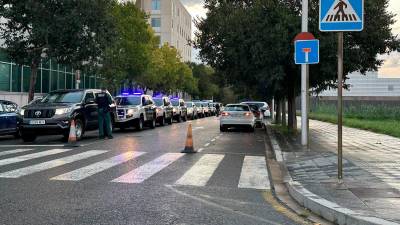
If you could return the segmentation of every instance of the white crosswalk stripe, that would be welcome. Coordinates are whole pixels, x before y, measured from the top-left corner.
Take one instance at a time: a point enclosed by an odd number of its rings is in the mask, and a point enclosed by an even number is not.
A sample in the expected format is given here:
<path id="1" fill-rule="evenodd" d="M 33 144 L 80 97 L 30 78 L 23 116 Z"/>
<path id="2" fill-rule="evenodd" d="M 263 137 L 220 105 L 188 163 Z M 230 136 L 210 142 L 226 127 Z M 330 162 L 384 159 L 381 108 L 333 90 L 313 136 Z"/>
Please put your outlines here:
<path id="1" fill-rule="evenodd" d="M 218 167 L 220 163 L 223 159 L 225 155 L 217 154 L 207 154 L 203 156 L 202 156 L 199 161 L 186 172 L 175 184 L 178 185 L 204 186 L 205 186 L 215 171 Z"/>
<path id="2" fill-rule="evenodd" d="M 49 150 L 36 153 L 29 154 L 21 156 L 14 157 L 0 160 L 0 166 L 7 165 L 15 163 L 29 160 L 43 157 L 61 153 L 73 150 L 71 149 L 51 149 L 53 150 Z"/>
<path id="3" fill-rule="evenodd" d="M 101 172 L 105 170 L 113 167 L 123 163 L 145 154 L 145 152 L 126 152 L 124 153 L 105 160 L 98 162 L 70 172 L 51 178 L 51 180 L 65 180 L 78 181 L 84 179 L 93 175 Z"/>
<path id="4" fill-rule="evenodd" d="M 18 178 L 27 175 L 42 171 L 56 167 L 60 166 L 80 160 L 84 159 L 101 154 L 102 154 L 108 151 L 92 150 L 85 152 L 81 153 L 49 161 L 26 167 L 9 171 L 2 173 L 0 173 L 0 177 L 9 178 Z"/>
<path id="5" fill-rule="evenodd" d="M 241 174 L 238 187 L 240 188 L 263 189 L 270 189 L 270 183 L 268 177 L 268 171 L 266 165 L 265 157 L 263 156 L 245 156 L 243 163 Z"/>
<path id="6" fill-rule="evenodd" d="M 184 155 L 186 155 L 182 153 L 167 153 L 163 155 L 154 160 L 139 167 L 113 180 L 112 182 L 129 183 L 140 183 L 144 181 L 160 171 L 165 168 L 178 159 Z"/>
<path id="7" fill-rule="evenodd" d="M 0 156 L 2 156 L 12 154 L 24 152 L 34 150 L 32 149 L 13 149 L 15 150 L 4 151 L 0 152 Z"/>
<path id="8" fill-rule="evenodd" d="M 115 156 L 79 167 L 52 177 L 51 180 L 79 181 L 90 177 L 134 159 L 146 154 L 146 152 L 128 151 Z M 196 186 L 201 187 L 206 186 L 209 181 L 225 158 L 225 154 L 203 154 L 197 162 L 188 169 L 175 183 L 175 185 Z M 254 189 L 265 190 L 270 189 L 270 185 L 266 163 L 264 156 L 244 156 L 241 172 L 234 176 L 239 176 L 238 188 Z M 179 153 L 165 153 L 150 161 L 110 181 L 110 182 L 134 184 L 142 183 L 168 167 L 187 154 Z M 107 150 L 88 150 L 88 151 L 35 164 L 0 173 L 0 178 L 17 178 L 58 167 L 108 152 Z M 12 157 L 0 160 L 0 166 L 39 158 L 65 152 L 71 151 L 73 149 L 54 149 L 50 150 Z M 32 149 L 15 149 L 7 151 L 0 152 L 0 155 L 7 155 L 17 153 L 23 153 Z M 178 173 L 182 173 L 179 169 Z"/>

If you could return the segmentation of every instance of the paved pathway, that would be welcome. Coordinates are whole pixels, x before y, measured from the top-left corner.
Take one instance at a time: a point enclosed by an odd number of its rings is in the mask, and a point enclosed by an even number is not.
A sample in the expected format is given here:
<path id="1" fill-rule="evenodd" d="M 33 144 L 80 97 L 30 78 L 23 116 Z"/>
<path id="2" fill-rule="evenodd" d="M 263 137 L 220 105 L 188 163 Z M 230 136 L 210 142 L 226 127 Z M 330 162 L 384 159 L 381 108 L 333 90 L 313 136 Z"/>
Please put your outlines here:
<path id="1" fill-rule="evenodd" d="M 344 171 L 345 188 L 337 188 L 336 184 L 337 170 L 337 126 L 329 123 L 312 120 L 310 120 L 310 129 L 311 151 L 303 151 L 298 144 L 298 142 L 290 144 L 295 148 L 291 149 L 283 144 L 283 149 L 287 167 L 293 179 L 300 182 L 308 189 L 316 194 L 345 207 L 352 209 L 354 211 L 395 221 L 400 223 L 400 139 L 389 136 L 352 128 L 344 127 L 343 131 Z"/>

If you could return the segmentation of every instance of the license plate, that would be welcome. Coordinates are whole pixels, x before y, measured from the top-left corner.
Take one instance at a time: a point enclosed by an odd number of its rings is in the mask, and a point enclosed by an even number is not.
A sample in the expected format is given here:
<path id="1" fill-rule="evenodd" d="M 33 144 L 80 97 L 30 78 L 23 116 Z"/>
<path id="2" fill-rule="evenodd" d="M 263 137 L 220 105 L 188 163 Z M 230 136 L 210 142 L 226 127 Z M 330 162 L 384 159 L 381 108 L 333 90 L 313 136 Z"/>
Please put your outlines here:
<path id="1" fill-rule="evenodd" d="M 29 124 L 34 125 L 41 125 L 45 124 L 45 120 L 31 120 L 30 119 Z"/>

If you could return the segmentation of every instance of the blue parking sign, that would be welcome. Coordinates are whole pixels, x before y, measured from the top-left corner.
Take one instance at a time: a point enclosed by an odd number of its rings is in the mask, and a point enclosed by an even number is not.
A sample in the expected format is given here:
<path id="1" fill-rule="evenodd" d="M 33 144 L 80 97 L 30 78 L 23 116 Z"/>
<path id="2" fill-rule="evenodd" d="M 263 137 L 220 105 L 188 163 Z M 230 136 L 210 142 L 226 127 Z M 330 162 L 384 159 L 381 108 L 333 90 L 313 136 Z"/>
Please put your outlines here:
<path id="1" fill-rule="evenodd" d="M 318 64 L 319 62 L 319 40 L 297 40 L 299 41 L 295 41 L 295 64 Z"/>
<path id="2" fill-rule="evenodd" d="M 364 0 L 320 0 L 319 25 L 320 31 L 329 32 L 357 31 L 362 31 L 364 24 Z"/>

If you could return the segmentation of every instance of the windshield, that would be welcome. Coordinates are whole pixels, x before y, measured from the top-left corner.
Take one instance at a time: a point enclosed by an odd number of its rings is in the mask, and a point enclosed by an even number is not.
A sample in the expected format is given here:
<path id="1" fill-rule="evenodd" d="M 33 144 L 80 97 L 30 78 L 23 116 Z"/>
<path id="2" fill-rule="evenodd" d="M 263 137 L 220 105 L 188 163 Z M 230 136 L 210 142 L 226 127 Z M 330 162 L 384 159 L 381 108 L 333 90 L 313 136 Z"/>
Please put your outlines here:
<path id="1" fill-rule="evenodd" d="M 171 102 L 173 106 L 179 106 L 179 100 L 172 100 Z"/>
<path id="2" fill-rule="evenodd" d="M 153 99 L 157 107 L 158 106 L 163 106 L 163 99 L 157 98 L 155 98 Z"/>
<path id="3" fill-rule="evenodd" d="M 249 107 L 248 106 L 240 105 L 229 105 L 227 106 L 226 106 L 224 111 L 249 111 Z"/>
<path id="4" fill-rule="evenodd" d="M 188 107 L 193 107 L 193 103 L 191 102 L 187 102 L 184 104 Z"/>
<path id="5" fill-rule="evenodd" d="M 201 107 L 202 106 L 201 103 L 197 103 L 196 101 L 195 105 L 198 107 Z"/>
<path id="6" fill-rule="evenodd" d="M 260 108 L 264 106 L 264 103 L 259 102 L 261 103 L 251 102 L 245 102 L 242 104 L 246 104 L 250 106 L 258 106 L 256 107 Z"/>
<path id="7" fill-rule="evenodd" d="M 115 98 L 117 105 L 140 105 L 141 103 L 141 97 L 139 96 L 131 96 L 127 97 L 117 97 Z"/>
<path id="8" fill-rule="evenodd" d="M 75 92 L 56 92 L 48 94 L 44 99 L 39 102 L 43 103 L 77 103 L 81 102 L 83 96 L 83 92 L 81 91 L 77 91 Z"/>

